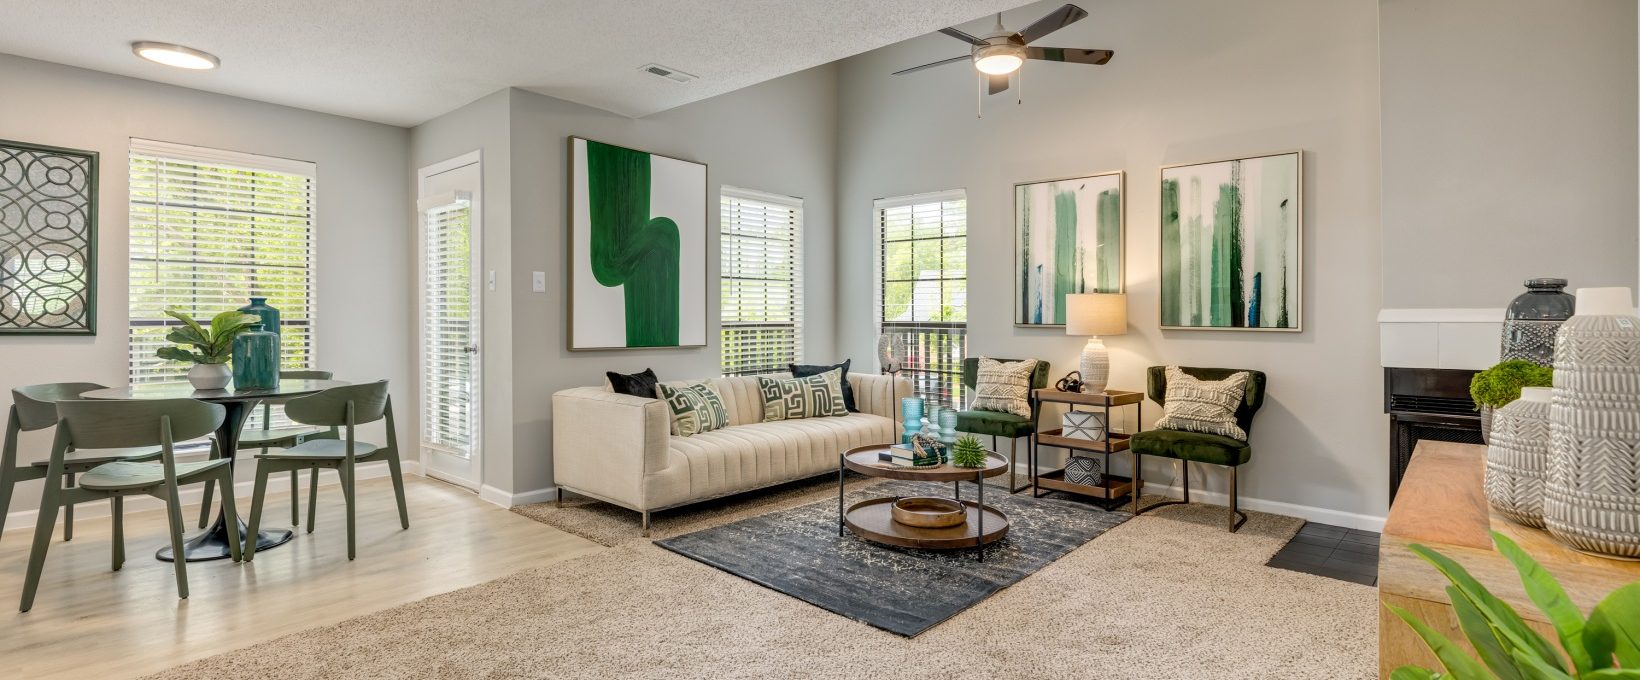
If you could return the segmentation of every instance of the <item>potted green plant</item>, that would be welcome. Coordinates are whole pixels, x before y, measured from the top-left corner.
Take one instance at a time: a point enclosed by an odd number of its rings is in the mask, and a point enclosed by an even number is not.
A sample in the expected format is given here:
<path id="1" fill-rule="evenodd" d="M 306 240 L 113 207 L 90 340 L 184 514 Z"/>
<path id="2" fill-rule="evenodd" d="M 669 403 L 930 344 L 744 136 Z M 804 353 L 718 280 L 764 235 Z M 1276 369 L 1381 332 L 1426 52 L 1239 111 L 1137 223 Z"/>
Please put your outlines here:
<path id="1" fill-rule="evenodd" d="M 1520 398 L 1522 387 L 1552 387 L 1553 368 L 1520 359 L 1510 359 L 1478 373 L 1473 377 L 1470 388 L 1472 398 L 1481 414 L 1483 440 L 1489 441 L 1492 418 L 1495 410 Z"/>
<path id="2" fill-rule="evenodd" d="M 162 359 L 195 364 L 188 372 L 189 383 L 197 390 L 223 390 L 230 382 L 232 375 L 227 364 L 231 356 L 234 338 L 254 326 L 261 324 L 259 316 L 235 311 L 224 312 L 215 316 L 207 327 L 200 324 L 187 314 L 173 309 L 167 309 L 164 313 L 184 323 L 182 327 L 171 330 L 166 337 L 168 341 L 183 346 L 170 346 L 159 348 L 155 355 Z"/>
<path id="3" fill-rule="evenodd" d="M 1513 541 L 1498 532 L 1491 533 L 1498 551 L 1514 565 L 1522 580 L 1526 594 L 1543 613 L 1557 634 L 1560 650 L 1530 627 L 1510 605 L 1496 597 L 1455 561 L 1425 546 L 1413 544 L 1410 550 L 1436 567 L 1453 584 L 1447 588 L 1460 628 L 1477 653 L 1478 660 L 1435 629 L 1400 607 L 1384 605 L 1415 630 L 1444 666 L 1446 673 L 1409 665 L 1394 669 L 1390 680 L 1433 680 L 1440 677 L 1458 680 L 1577 680 L 1581 679 L 1640 680 L 1640 582 L 1629 583 L 1607 594 L 1593 609 L 1587 619 L 1555 579 Z"/>

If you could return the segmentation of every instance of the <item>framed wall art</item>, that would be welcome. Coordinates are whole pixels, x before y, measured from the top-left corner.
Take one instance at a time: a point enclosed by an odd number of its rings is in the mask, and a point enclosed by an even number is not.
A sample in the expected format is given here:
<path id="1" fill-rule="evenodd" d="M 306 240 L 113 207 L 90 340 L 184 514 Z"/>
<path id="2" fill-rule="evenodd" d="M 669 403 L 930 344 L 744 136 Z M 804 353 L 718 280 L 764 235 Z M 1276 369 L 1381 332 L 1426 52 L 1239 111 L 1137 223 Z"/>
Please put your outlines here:
<path id="1" fill-rule="evenodd" d="M 98 156 L 96 152 L 0 140 L 0 335 L 95 335 Z"/>
<path id="2" fill-rule="evenodd" d="M 569 341 L 571 350 L 690 347 L 706 345 L 707 224 L 707 165 L 576 137 L 570 137 L 571 203 L 570 257 L 571 263 Z"/>
<path id="3" fill-rule="evenodd" d="M 1014 188 L 1015 206 L 1015 325 L 1058 327 L 1065 325 L 1065 298 L 1066 294 L 1097 292 L 1115 293 L 1124 291 L 1124 174 L 1119 171 L 1081 177 L 1016 184 Z"/>
<path id="4" fill-rule="evenodd" d="M 1161 233 L 1160 319 L 1163 329 L 1300 331 L 1302 327 L 1302 153 L 1293 152 L 1164 167 L 1160 171 Z"/>

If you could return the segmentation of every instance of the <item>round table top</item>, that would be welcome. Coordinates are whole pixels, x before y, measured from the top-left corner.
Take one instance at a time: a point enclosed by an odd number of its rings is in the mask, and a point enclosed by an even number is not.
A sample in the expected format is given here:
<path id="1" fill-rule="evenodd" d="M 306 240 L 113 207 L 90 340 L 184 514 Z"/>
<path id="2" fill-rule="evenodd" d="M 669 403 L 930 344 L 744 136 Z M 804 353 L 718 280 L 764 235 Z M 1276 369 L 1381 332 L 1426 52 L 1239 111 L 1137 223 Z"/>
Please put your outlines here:
<path id="1" fill-rule="evenodd" d="M 987 466 L 983 468 L 964 468 L 946 464 L 922 467 L 906 467 L 880 461 L 877 455 L 888 450 L 890 445 L 877 444 L 853 448 L 844 454 L 844 460 L 848 469 L 871 477 L 931 481 L 950 481 L 973 480 L 983 469 L 983 476 L 987 478 L 1006 473 L 1009 460 L 993 452 L 987 452 Z"/>
<path id="2" fill-rule="evenodd" d="M 88 391 L 80 396 L 86 399 L 115 400 L 192 399 L 209 402 L 257 401 L 265 399 L 294 397 L 316 393 L 326 389 L 349 385 L 344 381 L 330 380 L 282 379 L 276 388 L 257 390 L 196 390 L 188 382 L 166 383 L 151 383 Z"/>

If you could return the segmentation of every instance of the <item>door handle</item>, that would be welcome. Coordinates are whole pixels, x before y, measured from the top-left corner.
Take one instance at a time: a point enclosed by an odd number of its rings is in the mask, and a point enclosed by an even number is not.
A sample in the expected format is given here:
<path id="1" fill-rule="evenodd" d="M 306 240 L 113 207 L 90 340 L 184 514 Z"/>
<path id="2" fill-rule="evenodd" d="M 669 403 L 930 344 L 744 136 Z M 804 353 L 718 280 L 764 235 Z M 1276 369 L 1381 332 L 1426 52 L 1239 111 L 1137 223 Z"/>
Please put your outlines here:
<path id="1" fill-rule="evenodd" d="M 462 352 L 470 354 L 474 354 L 478 351 L 478 347 L 475 343 L 470 345 L 467 345 L 462 348 Z"/>

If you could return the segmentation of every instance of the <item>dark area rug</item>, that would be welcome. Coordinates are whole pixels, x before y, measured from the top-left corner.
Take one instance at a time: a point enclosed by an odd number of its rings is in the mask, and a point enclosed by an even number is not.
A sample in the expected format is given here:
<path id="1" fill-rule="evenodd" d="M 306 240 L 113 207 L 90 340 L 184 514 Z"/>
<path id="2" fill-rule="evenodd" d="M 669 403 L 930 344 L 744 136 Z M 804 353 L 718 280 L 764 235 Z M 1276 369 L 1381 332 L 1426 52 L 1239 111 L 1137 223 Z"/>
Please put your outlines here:
<path id="1" fill-rule="evenodd" d="M 1132 517 L 1127 512 L 1107 512 L 1077 501 L 998 493 L 987 495 L 986 501 L 1009 517 L 1010 531 L 1004 539 L 988 547 L 984 562 L 976 561 L 974 550 L 930 551 L 885 547 L 859 538 L 850 532 L 838 537 L 835 498 L 726 524 L 655 542 L 667 549 L 825 609 L 902 636 L 913 637 L 1007 587 Z M 950 496 L 950 485 L 924 482 L 892 481 L 848 493 L 846 504 L 878 496 Z M 973 499 L 972 485 L 964 484 L 964 498 Z"/>

